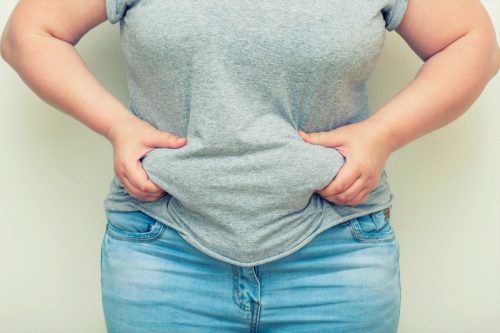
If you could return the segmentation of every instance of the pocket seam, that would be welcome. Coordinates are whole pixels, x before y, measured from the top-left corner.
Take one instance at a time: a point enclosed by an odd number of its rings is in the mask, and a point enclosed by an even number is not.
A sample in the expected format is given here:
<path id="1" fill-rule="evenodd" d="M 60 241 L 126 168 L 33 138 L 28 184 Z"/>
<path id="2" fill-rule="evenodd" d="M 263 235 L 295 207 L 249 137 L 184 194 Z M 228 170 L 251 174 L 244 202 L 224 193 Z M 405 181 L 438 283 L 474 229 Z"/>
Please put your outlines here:
<path id="1" fill-rule="evenodd" d="M 370 234 L 363 232 L 357 217 L 350 221 L 350 230 L 352 235 L 354 239 L 360 242 L 369 243 L 386 243 L 390 242 L 394 240 L 396 236 L 391 224 L 389 218 L 385 215 L 386 224 L 389 224 L 390 232 L 385 235 L 381 237 L 377 237 L 373 238 L 368 236 Z M 374 219 L 373 215 L 380 212 L 369 213 L 370 218 Z M 385 210 L 379 213 L 385 214 Z M 375 234 L 379 231 L 377 230 Z"/>
<path id="2" fill-rule="evenodd" d="M 133 242 L 151 242 L 161 237 L 167 227 L 162 223 L 156 220 L 152 224 L 151 230 L 147 232 L 141 233 L 137 233 L 129 231 L 123 230 L 115 226 L 108 220 L 106 227 L 106 233 L 111 237 L 120 240 L 128 241 Z"/>

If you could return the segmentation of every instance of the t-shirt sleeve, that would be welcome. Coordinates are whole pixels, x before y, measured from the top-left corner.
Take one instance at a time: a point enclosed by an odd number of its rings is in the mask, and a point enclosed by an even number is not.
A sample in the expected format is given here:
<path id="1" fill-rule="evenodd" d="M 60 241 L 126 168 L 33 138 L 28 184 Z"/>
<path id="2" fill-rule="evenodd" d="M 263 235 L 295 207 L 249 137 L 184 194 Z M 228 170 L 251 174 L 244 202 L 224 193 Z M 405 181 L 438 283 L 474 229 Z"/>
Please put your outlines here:
<path id="1" fill-rule="evenodd" d="M 408 6 L 408 0 L 387 0 L 386 5 L 382 8 L 382 12 L 385 22 L 385 26 L 388 31 L 392 31 L 398 27 L 402 20 Z"/>
<path id="2" fill-rule="evenodd" d="M 140 0 L 106 0 L 106 10 L 108 21 L 113 24 L 118 22 L 125 16 L 126 10 Z"/>

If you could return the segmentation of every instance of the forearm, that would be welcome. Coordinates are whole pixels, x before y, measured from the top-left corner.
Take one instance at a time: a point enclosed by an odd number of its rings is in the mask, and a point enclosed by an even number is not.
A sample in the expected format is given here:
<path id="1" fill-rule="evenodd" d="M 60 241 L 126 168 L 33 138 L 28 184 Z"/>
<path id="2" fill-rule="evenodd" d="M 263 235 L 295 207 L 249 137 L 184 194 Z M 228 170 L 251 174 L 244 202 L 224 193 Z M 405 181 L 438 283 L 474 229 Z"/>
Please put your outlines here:
<path id="1" fill-rule="evenodd" d="M 453 121 L 465 112 L 479 96 L 490 79 L 497 73 L 500 66 L 500 51 L 496 42 L 489 41 L 482 35 L 471 32 L 451 44 L 440 52 L 436 53 L 425 62 L 413 80 L 392 99 L 381 107 L 370 119 L 379 123 L 384 127 L 388 136 L 388 143 L 390 151 L 394 151 L 414 140 Z"/>
<path id="2" fill-rule="evenodd" d="M 25 33 L 23 37 L 17 37 L 14 42 L 5 42 L 2 54 L 5 60 L 13 67 L 23 80 L 41 99 L 63 112 L 75 118 L 100 135 L 107 137 L 108 130 L 111 124 L 122 119 L 133 117 L 123 104 L 112 95 L 102 86 L 88 69 L 73 45 L 64 41 L 48 35 L 34 33 L 30 34 Z"/>

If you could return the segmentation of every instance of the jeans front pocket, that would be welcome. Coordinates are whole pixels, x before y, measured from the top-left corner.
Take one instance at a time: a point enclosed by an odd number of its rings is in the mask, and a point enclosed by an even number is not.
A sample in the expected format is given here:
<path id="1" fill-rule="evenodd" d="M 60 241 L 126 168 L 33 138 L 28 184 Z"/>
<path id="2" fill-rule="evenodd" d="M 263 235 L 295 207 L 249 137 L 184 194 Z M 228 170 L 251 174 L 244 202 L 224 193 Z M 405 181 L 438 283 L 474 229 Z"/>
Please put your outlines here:
<path id="1" fill-rule="evenodd" d="M 166 229 L 166 225 L 146 214 L 140 211 L 106 211 L 107 222 L 106 233 L 111 237 L 121 240 L 139 242 L 149 242 L 158 239 Z"/>
<path id="2" fill-rule="evenodd" d="M 352 219 L 350 225 L 352 235 L 357 241 L 364 242 L 371 242 L 375 243 L 382 242 L 390 242 L 394 240 L 396 236 L 394 231 L 390 222 L 390 207 L 377 212 L 371 213 Z"/>

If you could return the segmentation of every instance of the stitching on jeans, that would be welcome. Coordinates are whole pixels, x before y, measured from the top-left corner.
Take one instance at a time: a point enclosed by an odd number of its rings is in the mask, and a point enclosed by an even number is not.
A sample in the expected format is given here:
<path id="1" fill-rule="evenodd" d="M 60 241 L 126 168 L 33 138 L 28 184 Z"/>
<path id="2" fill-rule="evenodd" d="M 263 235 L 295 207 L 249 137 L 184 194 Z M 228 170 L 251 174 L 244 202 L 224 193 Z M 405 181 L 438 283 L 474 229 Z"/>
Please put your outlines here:
<path id="1" fill-rule="evenodd" d="M 233 275 L 233 300 L 235 303 L 241 310 L 245 311 L 249 311 L 252 309 L 241 302 L 241 296 L 239 291 L 238 280 L 239 275 L 238 268 L 233 265 L 232 267 Z"/>
<path id="2" fill-rule="evenodd" d="M 154 214 L 154 213 L 138 204 L 131 202 L 130 205 L 139 210 L 144 212 L 158 220 L 162 223 L 182 234 L 188 236 L 187 241 L 192 245 L 208 255 L 214 256 L 218 259 L 230 263 L 228 264 L 237 265 L 247 264 L 250 262 L 239 262 L 224 256 L 216 252 L 202 241 L 196 238 L 192 237 L 192 235 L 174 222 Z M 253 265 L 259 265 L 274 258 L 286 256 L 299 248 L 305 246 L 304 242 L 310 241 L 312 239 L 310 238 L 296 245 L 296 246 L 280 254 L 277 254 L 262 258 L 253 262 Z M 338 223 L 321 229 L 321 232 L 329 228 L 342 224 L 348 225 L 352 219 L 367 213 L 354 213 L 356 214 L 351 214 L 340 219 Z M 370 210 L 371 212 L 378 211 L 391 206 L 384 205 L 382 206 L 378 206 Z M 314 235 L 318 235 L 319 233 L 315 231 Z M 392 195 L 391 197 L 391 203 L 392 201 Z"/>
<path id="3" fill-rule="evenodd" d="M 160 224 L 160 229 L 157 234 L 153 234 L 152 236 L 148 237 L 140 237 L 136 238 L 132 237 L 127 237 L 119 235 L 118 233 L 113 231 L 112 228 L 116 228 L 115 226 L 111 226 L 111 228 L 107 228 L 107 233 L 108 233 L 110 237 L 120 240 L 128 241 L 133 242 L 151 242 L 161 237 L 165 231 L 166 227 L 163 223 L 159 222 L 155 222 L 159 224 Z"/>
<path id="4" fill-rule="evenodd" d="M 350 225 L 350 230 L 352 235 L 354 239 L 358 240 L 359 242 L 368 243 L 388 243 L 393 240 L 395 239 L 395 234 L 391 226 L 391 232 L 386 236 L 382 238 L 365 238 L 360 236 L 361 232 L 357 230 L 355 224 L 357 223 L 359 227 L 359 223 L 356 218 L 351 221 L 352 222 Z M 389 223 L 391 222 L 386 222 Z"/>

